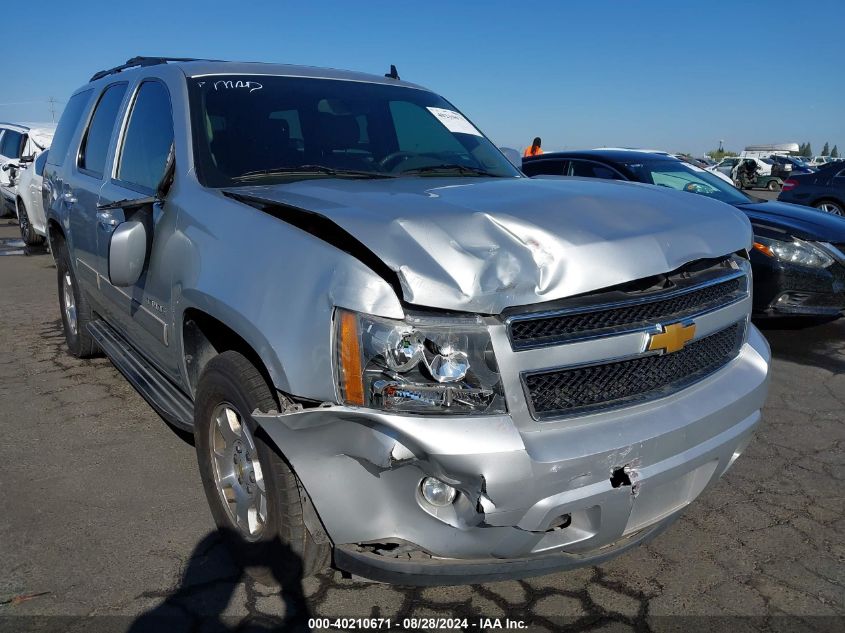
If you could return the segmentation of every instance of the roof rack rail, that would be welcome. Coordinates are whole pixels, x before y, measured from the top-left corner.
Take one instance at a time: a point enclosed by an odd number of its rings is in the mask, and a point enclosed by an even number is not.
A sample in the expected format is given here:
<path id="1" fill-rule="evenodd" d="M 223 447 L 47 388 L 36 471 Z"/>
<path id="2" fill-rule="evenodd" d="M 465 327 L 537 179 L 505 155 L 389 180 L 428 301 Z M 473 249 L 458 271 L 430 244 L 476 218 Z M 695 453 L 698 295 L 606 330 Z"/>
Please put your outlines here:
<path id="1" fill-rule="evenodd" d="M 96 73 L 92 76 L 89 82 L 95 81 L 111 74 L 115 74 L 127 69 L 137 67 L 150 66 L 162 64 L 169 62 L 181 62 L 198 61 L 197 58 L 154 57 L 141 56 L 137 56 L 128 60 L 123 64 L 107 70 L 103 70 Z"/>

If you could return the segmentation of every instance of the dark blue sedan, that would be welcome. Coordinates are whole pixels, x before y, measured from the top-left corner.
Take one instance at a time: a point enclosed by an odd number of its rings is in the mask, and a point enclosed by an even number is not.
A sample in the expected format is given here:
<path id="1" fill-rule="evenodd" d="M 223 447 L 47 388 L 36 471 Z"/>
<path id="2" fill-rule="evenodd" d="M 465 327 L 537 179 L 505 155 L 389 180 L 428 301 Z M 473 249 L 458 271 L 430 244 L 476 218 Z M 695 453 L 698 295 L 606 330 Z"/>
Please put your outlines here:
<path id="1" fill-rule="evenodd" d="M 825 165 L 814 173 L 793 175 L 784 182 L 782 192 L 777 199 L 781 201 L 811 206 L 825 212 L 840 216 L 845 216 L 845 162 L 836 161 Z"/>
<path id="2" fill-rule="evenodd" d="M 756 316 L 796 316 L 837 317 L 845 310 L 845 219 L 807 207 L 783 202 L 769 202 L 747 195 L 707 171 L 667 155 L 633 150 L 590 150 L 586 151 L 548 153 L 538 157 L 523 159 L 522 170 L 528 176 L 569 176 L 611 179 L 644 183 L 706 196 L 729 204 L 741 210 L 750 218 L 754 231 L 754 245 L 749 255 L 754 273 L 754 311 Z M 808 174 L 794 178 L 811 178 L 814 174 Z"/>

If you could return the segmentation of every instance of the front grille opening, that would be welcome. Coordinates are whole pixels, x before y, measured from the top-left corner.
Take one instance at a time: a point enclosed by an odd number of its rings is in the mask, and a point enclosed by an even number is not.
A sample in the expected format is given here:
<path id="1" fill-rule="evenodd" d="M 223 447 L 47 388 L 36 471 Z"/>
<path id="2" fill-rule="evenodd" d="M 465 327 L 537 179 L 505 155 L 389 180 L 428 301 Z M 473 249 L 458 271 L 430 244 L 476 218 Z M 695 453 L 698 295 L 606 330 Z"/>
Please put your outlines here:
<path id="1" fill-rule="evenodd" d="M 505 315 L 512 348 L 516 351 L 561 344 L 584 339 L 646 329 L 656 324 L 679 320 L 726 307 L 748 296 L 748 278 L 734 258 L 695 261 L 671 273 L 637 280 L 598 292 L 531 307 L 522 311 Z"/>
<path id="2" fill-rule="evenodd" d="M 633 329 L 668 320 L 678 320 L 684 315 L 718 308 L 733 302 L 743 288 L 744 281 L 737 277 L 727 281 L 664 299 L 612 308 L 579 313 L 527 320 L 516 320 L 511 325 L 511 334 L 515 347 L 528 342 L 533 346 L 570 339 L 575 335 L 587 332 L 594 336 L 622 326 Z"/>
<path id="3" fill-rule="evenodd" d="M 541 420 L 616 408 L 668 395 L 685 387 L 720 369 L 737 356 L 744 338 L 745 321 L 740 321 L 722 330 L 690 343 L 682 350 L 674 353 L 644 356 L 607 363 L 525 374 L 523 379 L 529 406 L 534 417 Z"/>

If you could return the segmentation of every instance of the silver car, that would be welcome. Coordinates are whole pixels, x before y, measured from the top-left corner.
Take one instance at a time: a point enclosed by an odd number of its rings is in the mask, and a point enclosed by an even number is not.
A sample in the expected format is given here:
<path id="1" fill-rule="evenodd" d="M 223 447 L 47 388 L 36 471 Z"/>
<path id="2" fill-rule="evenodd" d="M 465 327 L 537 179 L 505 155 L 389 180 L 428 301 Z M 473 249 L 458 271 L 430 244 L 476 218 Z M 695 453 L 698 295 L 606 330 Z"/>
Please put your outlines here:
<path id="1" fill-rule="evenodd" d="M 598 562 L 657 535 L 729 468 L 751 439 L 767 390 L 770 350 L 751 322 L 750 224 L 742 213 L 718 201 L 631 183 L 523 176 L 458 108 L 434 93 L 398 78 L 284 65 L 137 58 L 97 74 L 68 101 L 45 167 L 44 196 L 65 333 L 70 352 L 83 358 L 103 351 L 167 422 L 194 433 L 200 472 L 214 518 L 242 560 L 262 581 L 280 577 L 279 561 L 295 557 L 306 575 L 332 564 L 354 575 L 405 584 L 450 584 L 529 576 Z"/>

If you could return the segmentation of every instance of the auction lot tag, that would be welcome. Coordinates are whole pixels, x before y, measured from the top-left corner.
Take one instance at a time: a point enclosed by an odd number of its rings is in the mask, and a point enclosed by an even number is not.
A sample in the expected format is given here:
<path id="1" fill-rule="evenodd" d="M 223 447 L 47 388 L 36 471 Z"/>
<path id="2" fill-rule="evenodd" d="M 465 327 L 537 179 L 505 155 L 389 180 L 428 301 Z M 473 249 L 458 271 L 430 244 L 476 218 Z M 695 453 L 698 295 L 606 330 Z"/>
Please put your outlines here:
<path id="1" fill-rule="evenodd" d="M 469 134 L 477 136 L 483 135 L 460 113 L 446 109 L 433 107 L 426 108 L 450 131 L 454 133 L 458 133 Z"/>

